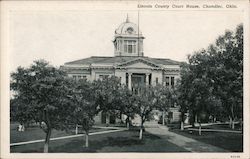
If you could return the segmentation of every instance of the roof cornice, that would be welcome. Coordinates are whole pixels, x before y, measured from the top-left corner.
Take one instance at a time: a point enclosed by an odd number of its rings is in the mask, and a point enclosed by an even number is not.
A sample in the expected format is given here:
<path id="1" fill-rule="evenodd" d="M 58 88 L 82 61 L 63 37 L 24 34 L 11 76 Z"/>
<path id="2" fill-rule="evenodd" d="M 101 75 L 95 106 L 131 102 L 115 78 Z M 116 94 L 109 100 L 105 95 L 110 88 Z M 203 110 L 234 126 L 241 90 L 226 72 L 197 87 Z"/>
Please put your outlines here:
<path id="1" fill-rule="evenodd" d="M 147 64 L 148 65 L 158 68 L 161 68 L 161 66 L 148 60 L 145 59 L 147 58 L 139 57 L 138 58 L 127 61 L 119 64 L 118 63 L 117 67 L 121 66 L 119 67 L 127 66 L 127 65 L 135 63 L 139 61 Z"/>

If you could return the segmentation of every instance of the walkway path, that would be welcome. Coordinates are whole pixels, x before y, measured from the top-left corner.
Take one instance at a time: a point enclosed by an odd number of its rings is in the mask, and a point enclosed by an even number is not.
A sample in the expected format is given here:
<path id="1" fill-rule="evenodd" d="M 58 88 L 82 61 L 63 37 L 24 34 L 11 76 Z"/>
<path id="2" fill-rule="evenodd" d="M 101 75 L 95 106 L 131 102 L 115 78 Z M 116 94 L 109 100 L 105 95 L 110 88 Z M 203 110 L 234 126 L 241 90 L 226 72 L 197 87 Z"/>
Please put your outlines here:
<path id="1" fill-rule="evenodd" d="M 195 140 L 178 134 L 169 131 L 167 130 L 169 129 L 164 126 L 162 126 L 158 125 L 158 128 L 154 126 L 155 127 L 150 127 L 146 128 L 146 131 L 150 133 L 158 136 L 165 140 L 166 140 L 189 151 L 194 152 L 226 152 L 227 150 L 211 145 Z"/>

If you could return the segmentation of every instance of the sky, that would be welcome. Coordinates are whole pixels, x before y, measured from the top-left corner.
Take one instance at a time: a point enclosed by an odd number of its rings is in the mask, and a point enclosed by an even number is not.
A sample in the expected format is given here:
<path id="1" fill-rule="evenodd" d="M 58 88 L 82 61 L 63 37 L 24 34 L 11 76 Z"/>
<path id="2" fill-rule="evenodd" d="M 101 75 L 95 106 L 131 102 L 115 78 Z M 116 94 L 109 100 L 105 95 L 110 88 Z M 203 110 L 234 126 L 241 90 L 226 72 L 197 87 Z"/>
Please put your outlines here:
<path id="1" fill-rule="evenodd" d="M 46 11 L 31 10 L 27 11 L 13 11 L 10 15 L 10 27 L 9 31 L 10 39 L 10 68 L 12 72 L 19 66 L 28 67 L 34 60 L 43 59 L 48 61 L 53 65 L 58 67 L 66 62 L 77 60 L 93 56 L 114 56 L 114 50 L 112 41 L 114 37 L 114 31 L 120 24 L 126 20 L 127 13 L 131 22 L 138 23 L 137 15 L 136 11 L 127 10 L 118 11 L 110 10 L 94 11 L 72 10 Z M 149 57 L 164 58 L 180 61 L 187 61 L 187 54 L 191 54 L 195 51 L 208 47 L 209 44 L 214 43 L 217 37 L 224 34 L 225 30 L 234 30 L 238 24 L 243 22 L 242 12 L 238 11 L 186 11 L 140 11 L 140 19 L 139 23 L 140 29 L 145 38 L 144 41 L 144 55 Z"/>

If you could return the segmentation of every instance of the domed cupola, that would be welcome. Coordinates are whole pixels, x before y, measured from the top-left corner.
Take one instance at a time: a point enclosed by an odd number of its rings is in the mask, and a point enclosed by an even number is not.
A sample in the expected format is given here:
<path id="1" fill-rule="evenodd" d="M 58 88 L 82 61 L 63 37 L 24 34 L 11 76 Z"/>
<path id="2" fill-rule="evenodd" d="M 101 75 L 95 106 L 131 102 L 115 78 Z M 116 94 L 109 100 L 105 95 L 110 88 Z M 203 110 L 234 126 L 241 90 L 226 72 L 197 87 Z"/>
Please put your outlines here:
<path id="1" fill-rule="evenodd" d="M 115 56 L 143 56 L 143 41 L 144 37 L 143 37 L 141 32 L 139 29 L 138 25 L 129 21 L 128 15 L 126 21 L 119 26 L 115 31 L 115 35 L 113 43 L 114 43 L 115 51 Z"/>

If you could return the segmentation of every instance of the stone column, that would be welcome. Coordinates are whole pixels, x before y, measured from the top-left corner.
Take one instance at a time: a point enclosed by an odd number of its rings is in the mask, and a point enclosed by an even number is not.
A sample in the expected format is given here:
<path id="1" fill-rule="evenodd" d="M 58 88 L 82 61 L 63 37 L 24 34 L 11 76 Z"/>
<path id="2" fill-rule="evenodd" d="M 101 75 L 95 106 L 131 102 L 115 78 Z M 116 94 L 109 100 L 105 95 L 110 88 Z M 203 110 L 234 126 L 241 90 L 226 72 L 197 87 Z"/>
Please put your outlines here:
<path id="1" fill-rule="evenodd" d="M 151 74 L 147 73 L 146 74 L 146 85 L 149 85 L 149 75 Z"/>
<path id="2" fill-rule="evenodd" d="M 128 87 L 131 91 L 132 89 L 132 73 L 128 73 Z"/>
<path id="3" fill-rule="evenodd" d="M 95 78 L 96 74 L 95 76 L 95 72 L 92 68 L 91 71 L 90 80 L 91 78 L 90 82 L 91 81 L 97 80 Z"/>

